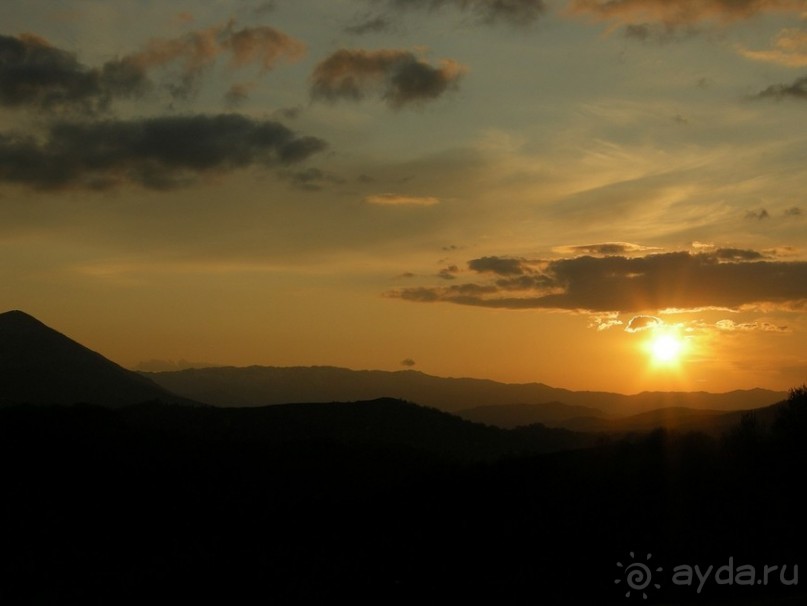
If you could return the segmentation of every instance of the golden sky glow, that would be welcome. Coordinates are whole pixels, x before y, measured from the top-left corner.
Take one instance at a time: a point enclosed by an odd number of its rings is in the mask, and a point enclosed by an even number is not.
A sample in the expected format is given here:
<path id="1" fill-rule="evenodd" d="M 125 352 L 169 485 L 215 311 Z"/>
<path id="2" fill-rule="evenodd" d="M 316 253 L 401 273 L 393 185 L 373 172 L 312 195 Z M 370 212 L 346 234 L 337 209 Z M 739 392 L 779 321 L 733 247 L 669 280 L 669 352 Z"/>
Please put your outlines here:
<path id="1" fill-rule="evenodd" d="M 525 0 L 514 2 L 398 2 L 383 0 L 152 3 L 141 0 L 7 0 L 0 5 L 0 281 L 0 310 L 22 309 L 127 367 L 156 369 L 201 365 L 328 365 L 422 372 L 625 392 L 678 388 L 719 391 L 756 386 L 783 390 L 807 380 L 807 214 L 806 191 L 807 29 L 804 2 Z"/>

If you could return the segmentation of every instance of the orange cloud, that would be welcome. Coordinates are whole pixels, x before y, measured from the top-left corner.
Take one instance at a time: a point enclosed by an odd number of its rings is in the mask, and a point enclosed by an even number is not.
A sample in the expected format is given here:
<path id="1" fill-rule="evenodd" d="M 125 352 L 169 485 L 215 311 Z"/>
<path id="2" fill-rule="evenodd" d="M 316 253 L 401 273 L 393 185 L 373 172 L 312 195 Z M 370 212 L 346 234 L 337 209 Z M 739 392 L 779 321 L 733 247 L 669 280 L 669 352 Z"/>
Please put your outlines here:
<path id="1" fill-rule="evenodd" d="M 799 0 L 572 0 L 571 11 L 575 14 L 589 14 L 604 20 L 611 20 L 622 23 L 659 22 L 672 25 L 690 25 L 704 21 L 713 20 L 725 22 L 748 18 L 761 13 L 777 11 L 791 11 L 801 13 L 805 5 Z"/>
<path id="2" fill-rule="evenodd" d="M 365 202 L 369 204 L 388 206 L 432 206 L 439 203 L 439 199 L 435 197 L 423 197 L 402 195 L 390 193 L 372 195 L 365 197 Z"/>

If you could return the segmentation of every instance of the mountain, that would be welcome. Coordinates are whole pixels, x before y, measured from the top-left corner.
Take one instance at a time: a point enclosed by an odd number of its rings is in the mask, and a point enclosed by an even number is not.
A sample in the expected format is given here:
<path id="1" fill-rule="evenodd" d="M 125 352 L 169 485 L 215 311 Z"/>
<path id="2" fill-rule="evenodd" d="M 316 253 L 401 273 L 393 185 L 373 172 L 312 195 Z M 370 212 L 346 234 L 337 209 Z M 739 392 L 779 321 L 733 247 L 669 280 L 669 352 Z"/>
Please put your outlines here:
<path id="1" fill-rule="evenodd" d="M 683 431 L 696 431 L 714 434 L 719 434 L 738 426 L 745 414 L 752 414 L 762 426 L 770 426 L 777 414 L 782 404 L 776 404 L 756 409 L 729 412 L 714 410 L 699 410 L 679 407 L 665 408 L 619 418 L 607 418 L 591 416 L 569 419 L 554 425 L 576 431 L 618 433 L 649 431 L 656 428 Z"/>
<path id="2" fill-rule="evenodd" d="M 421 452 L 459 460 L 476 460 L 559 451 L 592 446 L 595 442 L 590 435 L 536 425 L 516 430 L 507 430 L 471 422 L 438 410 L 391 398 L 380 398 L 373 401 L 287 404 L 239 408 L 172 406 L 146 404 L 122 409 L 120 413 L 130 427 L 154 433 L 163 433 L 184 440 L 192 439 L 218 443 L 260 444 L 262 448 L 278 445 L 324 443 Z"/>
<path id="3" fill-rule="evenodd" d="M 49 327 L 22 311 L 10 311 L 0 314 L 0 404 L 30 403 L 35 404 L 68 404 L 80 402 L 112 406 L 119 406 L 153 400 L 176 401 L 176 397 L 147 378 L 125 369 Z"/>
<path id="4" fill-rule="evenodd" d="M 410 370 L 396 371 L 358 371 L 333 367 L 272 367 L 252 366 L 193 369 L 143 374 L 170 391 L 194 400 L 221 406 L 256 406 L 284 403 L 370 400 L 383 397 L 399 398 L 452 413 L 481 406 L 560 402 L 566 405 L 595 408 L 607 414 L 628 415 L 655 409 L 675 407 L 725 411 L 758 408 L 783 400 L 788 394 L 760 389 L 714 394 L 703 392 L 647 392 L 631 395 L 604 392 L 574 391 L 550 387 L 541 383 L 509 384 L 489 380 L 465 378 L 441 378 Z"/>
<path id="5" fill-rule="evenodd" d="M 502 428 L 512 428 L 539 423 L 553 427 L 564 427 L 566 422 L 573 421 L 580 418 L 599 418 L 607 416 L 604 412 L 598 409 L 584 406 L 572 406 L 558 402 L 548 402 L 537 404 L 505 404 L 476 407 L 457 411 L 458 416 L 471 421 L 496 426 Z"/>

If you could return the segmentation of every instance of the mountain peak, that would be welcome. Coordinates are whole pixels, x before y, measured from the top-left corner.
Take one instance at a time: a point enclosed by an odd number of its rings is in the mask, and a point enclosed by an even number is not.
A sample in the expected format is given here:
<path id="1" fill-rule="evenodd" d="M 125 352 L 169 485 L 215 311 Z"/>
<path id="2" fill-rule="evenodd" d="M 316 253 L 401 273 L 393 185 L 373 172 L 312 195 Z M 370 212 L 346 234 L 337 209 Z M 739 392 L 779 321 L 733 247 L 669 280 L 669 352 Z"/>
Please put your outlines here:
<path id="1" fill-rule="evenodd" d="M 35 323 L 41 325 L 42 323 L 34 317 L 20 310 L 11 310 L 6 312 L 0 313 L 0 324 L 4 325 L 11 323 L 27 323 L 31 324 Z"/>
<path id="2" fill-rule="evenodd" d="M 13 310 L 0 314 L 0 404 L 26 403 L 45 404 L 67 404 L 80 402 L 107 405 L 131 404 L 155 399 L 172 398 L 171 394 L 147 379 L 123 368 L 48 326 L 23 311 Z"/>

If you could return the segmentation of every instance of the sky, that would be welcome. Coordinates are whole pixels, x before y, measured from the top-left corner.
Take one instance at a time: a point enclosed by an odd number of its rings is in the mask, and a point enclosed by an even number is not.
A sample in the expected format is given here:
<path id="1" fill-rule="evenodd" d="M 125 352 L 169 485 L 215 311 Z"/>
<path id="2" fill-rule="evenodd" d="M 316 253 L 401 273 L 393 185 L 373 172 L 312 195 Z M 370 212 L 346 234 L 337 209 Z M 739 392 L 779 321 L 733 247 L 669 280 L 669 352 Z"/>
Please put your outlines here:
<path id="1" fill-rule="evenodd" d="M 0 310 L 21 309 L 129 369 L 160 370 L 219 365 L 328 365 L 362 369 L 400 370 L 607 391 L 789 389 L 807 380 L 807 2 L 792 0 L 171 0 L 4 0 L 0 13 Z"/>

